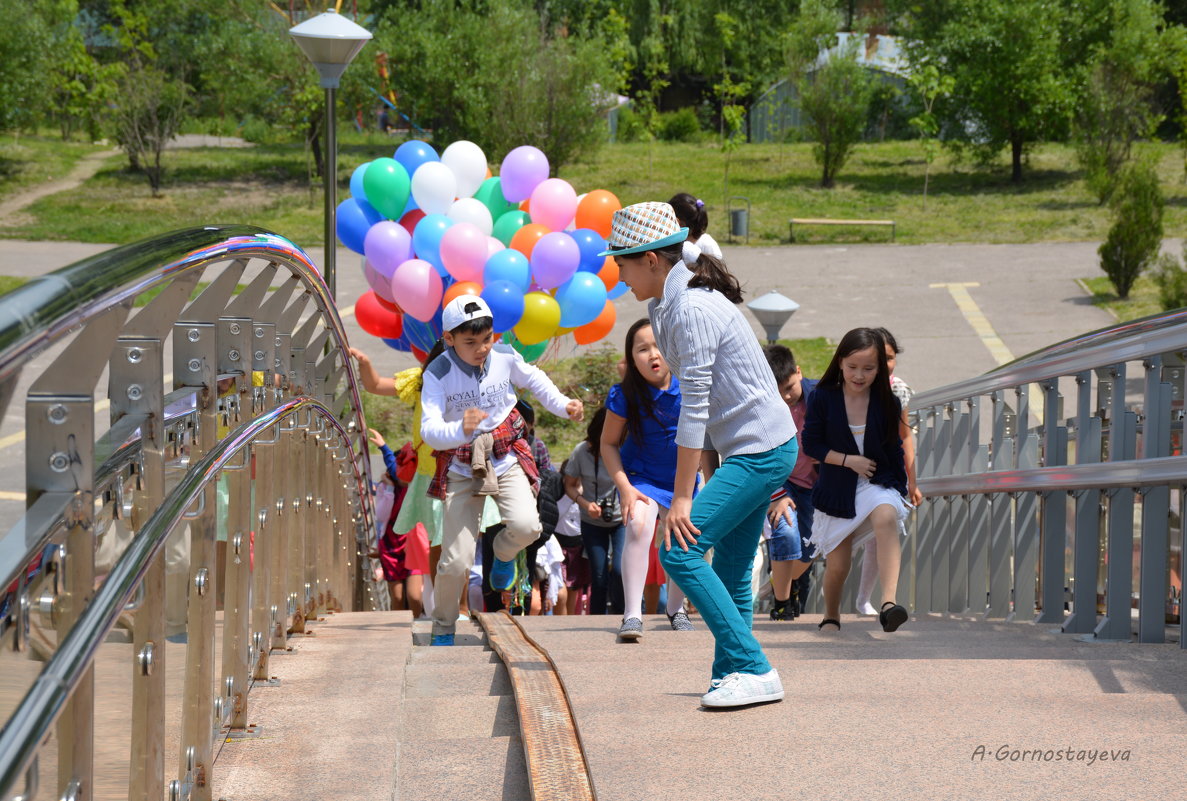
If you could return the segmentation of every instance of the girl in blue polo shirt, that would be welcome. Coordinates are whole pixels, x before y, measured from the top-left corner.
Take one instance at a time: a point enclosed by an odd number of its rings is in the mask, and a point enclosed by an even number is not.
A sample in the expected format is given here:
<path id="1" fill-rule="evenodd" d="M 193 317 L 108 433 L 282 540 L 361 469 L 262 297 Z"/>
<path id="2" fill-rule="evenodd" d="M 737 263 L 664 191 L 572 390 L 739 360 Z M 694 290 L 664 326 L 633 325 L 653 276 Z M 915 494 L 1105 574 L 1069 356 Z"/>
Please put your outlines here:
<path id="1" fill-rule="evenodd" d="M 641 609 L 657 519 L 665 515 L 672 502 L 677 460 L 676 433 L 681 407 L 680 385 L 658 348 L 650 321 L 643 318 L 632 325 L 627 334 L 623 381 L 611 388 L 605 404 L 607 412 L 601 440 L 602 458 L 618 489 L 627 538 L 622 559 L 622 576 L 624 592 L 624 617 L 618 635 L 620 642 L 636 641 L 642 636 Z M 668 583 L 667 612 L 672 628 L 680 632 L 694 629 L 684 609 L 684 593 L 669 579 Z"/>

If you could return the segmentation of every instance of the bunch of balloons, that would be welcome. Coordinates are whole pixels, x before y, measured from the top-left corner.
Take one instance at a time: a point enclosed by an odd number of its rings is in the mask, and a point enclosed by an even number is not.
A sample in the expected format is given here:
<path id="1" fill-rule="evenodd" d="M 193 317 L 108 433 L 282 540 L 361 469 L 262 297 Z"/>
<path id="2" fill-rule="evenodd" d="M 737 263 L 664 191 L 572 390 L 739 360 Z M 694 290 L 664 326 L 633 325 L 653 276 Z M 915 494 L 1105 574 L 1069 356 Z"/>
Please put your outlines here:
<path id="1" fill-rule="evenodd" d="M 364 256 L 364 272 L 371 290 L 360 297 L 354 312 L 361 327 L 396 349 L 411 350 L 421 359 L 441 333 L 441 308 L 460 295 L 480 295 L 492 309 L 495 331 L 530 360 L 538 358 L 551 339 L 571 332 L 577 344 L 590 344 L 607 335 L 616 321 L 613 300 L 625 292 L 614 259 L 597 255 L 605 249 L 612 215 L 622 205 L 612 193 L 599 189 L 579 196 L 567 181 L 550 177 L 546 155 L 532 145 L 515 148 L 504 157 L 497 177 L 492 176 L 483 151 L 471 141 L 454 141 L 439 154 L 427 143 L 413 139 L 399 146 L 392 158 L 378 158 L 357 168 L 350 179 L 350 197 L 337 206 L 337 235 L 344 246 Z"/>

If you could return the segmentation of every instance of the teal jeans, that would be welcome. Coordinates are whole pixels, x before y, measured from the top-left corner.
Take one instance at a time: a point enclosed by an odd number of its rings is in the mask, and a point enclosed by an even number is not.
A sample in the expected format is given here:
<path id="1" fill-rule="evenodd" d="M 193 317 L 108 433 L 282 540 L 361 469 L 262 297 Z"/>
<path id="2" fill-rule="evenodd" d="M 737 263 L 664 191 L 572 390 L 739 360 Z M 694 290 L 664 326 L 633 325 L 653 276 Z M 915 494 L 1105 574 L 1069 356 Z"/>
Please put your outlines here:
<path id="1" fill-rule="evenodd" d="M 733 672 L 763 674 L 771 669 L 759 643 L 751 632 L 753 607 L 751 572 L 771 494 L 786 481 L 794 466 L 798 451 L 797 440 L 793 438 L 786 443 L 765 453 L 738 455 L 726 459 L 694 500 L 691 515 L 692 522 L 701 532 L 695 545 L 684 551 L 674 540 L 670 549 L 661 548 L 661 561 L 668 574 L 692 601 L 715 638 L 715 653 L 711 678 L 720 678 Z M 704 560 L 704 556 L 712 548 L 712 566 Z"/>

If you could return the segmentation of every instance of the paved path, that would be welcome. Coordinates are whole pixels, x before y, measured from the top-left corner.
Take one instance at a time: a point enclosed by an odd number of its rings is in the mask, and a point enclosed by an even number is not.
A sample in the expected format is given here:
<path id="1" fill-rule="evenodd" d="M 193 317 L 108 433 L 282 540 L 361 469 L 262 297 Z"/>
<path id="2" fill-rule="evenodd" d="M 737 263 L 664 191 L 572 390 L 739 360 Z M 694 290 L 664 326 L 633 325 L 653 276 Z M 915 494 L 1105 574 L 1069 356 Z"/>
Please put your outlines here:
<path id="1" fill-rule="evenodd" d="M 15 224 L 16 220 L 11 218 L 21 210 L 43 197 L 74 189 L 97 173 L 107 159 L 120 153 L 117 148 L 91 153 L 83 157 L 66 176 L 60 179 L 39 185 L 14 195 L 0 202 L 0 227 Z"/>

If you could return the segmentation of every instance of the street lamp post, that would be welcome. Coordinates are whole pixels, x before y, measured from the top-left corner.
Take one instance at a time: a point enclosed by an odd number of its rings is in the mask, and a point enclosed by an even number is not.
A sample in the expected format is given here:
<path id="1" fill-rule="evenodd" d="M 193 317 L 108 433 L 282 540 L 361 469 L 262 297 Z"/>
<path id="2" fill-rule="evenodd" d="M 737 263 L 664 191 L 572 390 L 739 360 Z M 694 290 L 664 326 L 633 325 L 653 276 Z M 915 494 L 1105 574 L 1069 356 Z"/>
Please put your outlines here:
<path id="1" fill-rule="evenodd" d="M 748 303 L 747 306 L 760 324 L 764 329 L 769 344 L 776 344 L 781 328 L 799 308 L 799 304 L 775 290 L 772 290 L 766 294 Z"/>
<path id="2" fill-rule="evenodd" d="M 336 298 L 336 145 L 335 90 L 339 87 L 341 75 L 360 50 L 372 37 L 372 33 L 331 9 L 291 28 L 288 32 L 319 73 L 321 87 L 325 89 L 326 154 L 324 171 L 325 237 L 324 277 L 331 296 Z"/>

